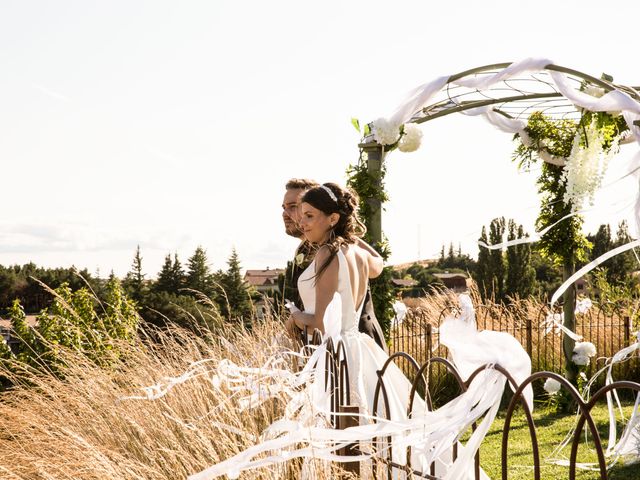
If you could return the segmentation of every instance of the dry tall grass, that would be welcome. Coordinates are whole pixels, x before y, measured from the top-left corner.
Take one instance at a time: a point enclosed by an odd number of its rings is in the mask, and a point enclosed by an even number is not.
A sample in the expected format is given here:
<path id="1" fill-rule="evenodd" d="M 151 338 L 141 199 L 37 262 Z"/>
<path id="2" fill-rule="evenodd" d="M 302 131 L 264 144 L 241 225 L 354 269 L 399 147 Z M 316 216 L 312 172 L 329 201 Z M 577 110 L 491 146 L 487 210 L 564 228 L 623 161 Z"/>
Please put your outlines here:
<path id="1" fill-rule="evenodd" d="M 180 329 L 154 333 L 154 342 L 147 339 L 133 346 L 123 345 L 124 357 L 114 369 L 100 368 L 80 355 L 67 351 L 64 380 L 52 375 L 23 370 L 16 387 L 0 395 L 0 479 L 181 479 L 235 454 L 254 443 L 266 425 L 281 415 L 282 402 L 275 399 L 248 413 L 239 413 L 237 406 L 226 394 L 214 389 L 207 374 L 173 388 L 164 398 L 156 400 L 122 400 L 129 396 L 142 394 L 140 388 L 183 374 L 192 362 L 208 359 L 214 364 L 224 357 L 242 365 L 259 366 L 286 342 L 280 323 L 272 321 L 257 325 L 251 333 L 226 330 L 225 338 L 201 337 Z M 243 479 L 299 478 L 299 462 L 290 462 L 284 465 L 247 473 Z"/>
<path id="2" fill-rule="evenodd" d="M 449 289 L 433 290 L 429 296 L 412 299 L 404 299 L 408 309 L 408 313 L 403 324 L 393 327 L 390 334 L 393 351 L 404 351 L 413 355 L 420 364 L 425 361 L 431 356 L 446 356 L 446 349 L 438 344 L 437 328 L 447 315 L 457 314 L 459 304 L 458 295 Z M 523 299 L 515 299 L 508 307 L 490 300 L 483 302 L 474 283 L 468 293 L 472 299 L 476 312 L 476 320 L 479 329 L 484 329 L 509 332 L 525 344 L 525 335 L 526 319 L 538 319 L 545 310 L 545 306 L 540 300 L 533 298 Z M 534 323 L 539 326 L 541 321 Z M 431 347 L 431 354 L 427 351 Z M 431 339 L 426 338 L 430 335 Z"/>
<path id="3" fill-rule="evenodd" d="M 227 328 L 222 336 L 205 332 L 199 336 L 178 328 L 153 332 L 153 339 L 146 337 L 136 343 L 119 345 L 123 353 L 117 364 L 109 368 L 99 367 L 80 354 L 66 352 L 66 369 L 63 377 L 26 370 L 13 378 L 16 387 L 0 394 L 0 479 L 181 479 L 229 457 L 254 444 L 267 424 L 282 415 L 283 401 L 275 399 L 250 412 L 241 413 L 227 392 L 213 389 L 209 375 L 202 375 L 175 388 L 158 400 L 124 400 L 125 397 L 142 394 L 140 388 L 183 374 L 192 363 L 210 358 L 212 366 L 224 358 L 241 365 L 259 367 L 275 352 L 288 346 L 280 320 L 276 317 L 256 324 L 251 333 Z M 540 304 L 532 300 L 524 300 L 508 313 L 486 305 L 478 308 L 478 323 L 481 328 L 488 328 L 488 322 L 498 322 L 515 329 L 527 318 L 537 318 Z M 436 324 L 443 311 L 457 303 L 454 294 L 442 293 L 418 304 L 424 313 L 420 317 Z M 243 474 L 246 479 L 300 478 L 300 462 L 292 462 Z M 415 316 L 407 320 L 405 328 L 417 328 Z M 330 479 L 343 476 L 338 467 L 334 466 Z"/>

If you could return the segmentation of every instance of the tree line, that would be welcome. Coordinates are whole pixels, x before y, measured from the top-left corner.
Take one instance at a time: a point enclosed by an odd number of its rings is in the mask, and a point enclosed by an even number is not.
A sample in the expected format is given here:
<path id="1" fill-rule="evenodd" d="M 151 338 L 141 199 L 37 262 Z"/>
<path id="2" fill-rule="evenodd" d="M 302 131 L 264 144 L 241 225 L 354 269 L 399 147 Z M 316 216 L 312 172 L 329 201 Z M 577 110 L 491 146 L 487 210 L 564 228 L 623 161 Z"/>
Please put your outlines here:
<path id="1" fill-rule="evenodd" d="M 226 270 L 211 271 L 204 248 L 198 247 L 183 267 L 176 253 L 167 255 L 156 280 L 146 280 L 141 251 L 138 245 L 130 270 L 121 282 L 112 272 L 106 280 L 92 275 L 85 269 L 79 272 L 72 268 L 44 269 L 32 263 L 22 266 L 0 267 L 1 315 L 11 321 L 11 334 L 0 337 L 0 361 L 11 375 L 0 374 L 0 389 L 10 387 L 15 378 L 19 377 L 23 365 L 62 375 L 70 351 L 100 365 L 111 365 L 120 358 L 122 346 L 137 341 L 141 316 L 149 323 L 143 324 L 147 334 L 153 335 L 153 324 L 162 327 L 169 322 L 207 335 L 214 334 L 229 325 L 226 321 L 231 321 L 237 326 L 251 328 L 253 292 L 241 277 L 241 267 L 237 252 L 233 250 Z M 26 313 L 35 314 L 38 320 L 33 326 L 28 323 Z"/>
<path id="2" fill-rule="evenodd" d="M 530 296 L 549 298 L 562 283 L 562 266 L 546 256 L 536 243 L 515 243 L 505 248 L 491 249 L 479 246 L 477 261 L 450 244 L 446 254 L 444 245 L 436 262 L 427 267 L 416 263 L 405 269 L 394 272 L 394 278 L 415 279 L 416 285 L 402 290 L 403 296 L 421 296 L 442 284 L 435 274 L 446 272 L 467 274 L 473 278 L 483 299 L 492 299 L 498 302 L 508 302 L 510 298 L 524 298 Z M 640 266 L 633 252 L 629 251 L 607 260 L 591 276 L 591 284 L 599 294 L 637 295 L 639 279 L 632 272 L 640 270 Z M 627 224 L 624 220 L 619 224 L 614 237 L 609 224 L 602 224 L 595 234 L 587 235 L 590 250 L 587 258 L 577 268 L 597 258 L 607 251 L 632 241 Z M 523 227 L 511 219 L 501 217 L 493 220 L 488 227 L 483 226 L 478 241 L 490 246 L 528 237 Z"/>
<path id="3" fill-rule="evenodd" d="M 226 269 L 211 270 L 205 249 L 199 245 L 183 266 L 177 253 L 168 253 L 155 280 L 149 279 L 144 270 L 142 253 L 138 245 L 130 269 L 122 281 L 123 292 L 135 302 L 137 310 L 145 320 L 157 325 L 164 325 L 168 320 L 183 326 L 211 326 L 222 318 L 242 320 L 248 328 L 253 311 L 253 302 L 260 297 L 242 278 L 240 260 L 234 248 L 228 260 Z M 436 262 L 429 266 L 415 264 L 401 271 L 393 271 L 394 278 L 415 279 L 416 285 L 403 289 L 403 296 L 420 296 L 441 283 L 434 274 L 445 272 L 461 272 L 470 275 L 476 281 L 482 297 L 502 301 L 517 297 L 523 298 L 531 295 L 550 296 L 562 282 L 562 267 L 546 257 L 534 243 L 523 243 L 500 249 L 479 248 L 477 260 L 450 244 L 448 250 L 443 246 Z M 52 295 L 44 288 L 56 289 L 64 285 L 72 291 L 87 287 L 98 299 L 109 295 L 108 282 L 116 277 L 111 273 L 106 280 L 85 270 L 72 268 L 45 268 L 29 263 L 24 265 L 0 266 L 0 315 L 7 316 L 14 299 L 18 299 L 24 311 L 36 314 L 53 303 Z M 638 292 L 638 277 L 631 274 L 639 268 L 634 253 L 630 251 L 606 261 L 593 276 L 599 290 L 630 292 Z M 608 251 L 632 240 L 626 222 L 621 222 L 613 236 L 610 225 L 603 223 L 595 233 L 586 237 L 590 245 L 590 253 L 586 261 L 590 261 Z M 488 227 L 483 226 L 479 240 L 490 246 L 510 240 L 527 237 L 527 232 L 513 220 L 502 217 L 493 220 Z"/>
<path id="4" fill-rule="evenodd" d="M 136 250 L 131 268 L 123 280 L 124 289 L 140 308 L 144 319 L 160 326 L 168 320 L 180 324 L 203 324 L 209 326 L 220 318 L 241 320 L 249 327 L 255 293 L 244 281 L 241 274 L 241 262 L 234 248 L 227 262 L 227 269 L 214 271 L 210 267 L 205 249 L 199 246 L 187 260 L 184 267 L 176 254 L 167 254 L 156 280 L 147 280 L 143 270 L 140 248 Z"/>
<path id="5" fill-rule="evenodd" d="M 256 294 L 243 280 L 241 273 L 241 264 L 237 253 L 234 248 L 227 262 L 227 268 L 213 271 L 210 266 L 205 249 L 199 245 L 183 266 L 177 253 L 167 254 L 161 269 L 155 280 L 149 279 L 144 271 L 142 251 L 138 245 L 135 252 L 131 267 L 121 282 L 124 293 L 133 301 L 143 319 L 157 325 L 164 325 L 168 321 L 184 326 L 211 326 L 222 318 L 249 321 L 252 311 L 252 303 Z M 107 298 L 109 291 L 108 283 L 116 278 L 112 272 L 106 280 L 83 269 L 79 271 L 74 268 L 43 268 L 30 263 L 22 266 L 17 265 L 6 267 L 0 265 L 0 315 L 8 316 L 14 300 L 18 300 L 23 310 L 32 314 L 38 313 L 52 304 L 53 298 L 46 288 L 54 290 L 66 285 L 73 292 L 84 287 L 93 292 L 97 298 Z"/>

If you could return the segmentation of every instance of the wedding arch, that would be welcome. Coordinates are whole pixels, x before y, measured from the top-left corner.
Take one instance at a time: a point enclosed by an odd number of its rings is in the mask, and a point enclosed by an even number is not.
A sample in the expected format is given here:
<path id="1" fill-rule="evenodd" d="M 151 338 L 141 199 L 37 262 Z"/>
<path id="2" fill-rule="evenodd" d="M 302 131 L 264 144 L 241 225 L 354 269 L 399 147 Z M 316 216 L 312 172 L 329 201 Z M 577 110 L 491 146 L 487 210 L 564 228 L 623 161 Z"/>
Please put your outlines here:
<path id="1" fill-rule="evenodd" d="M 380 118 L 362 127 L 355 118 L 352 123 L 362 134 L 359 161 L 349 169 L 349 185 L 357 191 L 362 199 L 361 207 L 369 232 L 369 240 L 387 256 L 388 248 L 383 238 L 381 214 L 382 203 L 388 199 L 384 189 L 385 157 L 395 149 L 405 152 L 415 151 L 421 145 L 422 133 L 417 125 L 455 113 L 482 117 L 503 132 L 513 135 L 520 142 L 515 154 L 521 165 L 538 161 L 542 163 L 542 205 L 536 226 L 537 231 L 532 237 L 492 246 L 482 245 L 487 248 L 501 248 L 517 243 L 539 240 L 543 248 L 563 266 L 563 284 L 552 297 L 551 306 L 562 296 L 563 300 L 562 322 L 555 316 L 551 316 L 554 326 L 564 332 L 563 344 L 566 377 L 574 382 L 578 371 L 572 360 L 575 341 L 581 337 L 575 334 L 575 290 L 573 283 L 591 269 L 613 256 L 640 245 L 639 239 L 608 252 L 575 272 L 576 262 L 585 259 L 586 240 L 581 230 L 582 221 L 580 215 L 584 201 L 593 200 L 593 193 L 599 186 L 609 159 L 616 154 L 621 143 L 634 143 L 640 148 L 640 88 L 615 84 L 611 76 L 604 74 L 599 78 L 556 64 L 545 58 L 528 58 L 518 62 L 491 64 L 436 78 L 412 90 L 401 105 L 390 116 Z M 381 284 L 389 279 L 383 278 L 380 284 L 372 286 L 380 304 L 388 301 L 391 294 Z M 640 149 L 634 157 L 625 176 L 632 175 L 640 181 Z M 634 207 L 637 232 L 640 235 L 640 182 Z M 383 304 L 381 315 L 386 315 Z"/>

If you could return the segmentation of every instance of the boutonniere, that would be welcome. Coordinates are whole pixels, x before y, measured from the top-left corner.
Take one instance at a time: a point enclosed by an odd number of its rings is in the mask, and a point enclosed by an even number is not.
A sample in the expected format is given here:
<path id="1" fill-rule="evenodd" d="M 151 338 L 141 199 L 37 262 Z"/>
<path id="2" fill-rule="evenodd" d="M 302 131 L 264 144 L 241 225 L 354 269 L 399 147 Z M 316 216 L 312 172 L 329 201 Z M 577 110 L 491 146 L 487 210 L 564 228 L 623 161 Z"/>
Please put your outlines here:
<path id="1" fill-rule="evenodd" d="M 304 263 L 305 259 L 305 255 L 302 253 L 298 253 L 295 258 L 295 262 L 297 266 L 301 266 Z"/>

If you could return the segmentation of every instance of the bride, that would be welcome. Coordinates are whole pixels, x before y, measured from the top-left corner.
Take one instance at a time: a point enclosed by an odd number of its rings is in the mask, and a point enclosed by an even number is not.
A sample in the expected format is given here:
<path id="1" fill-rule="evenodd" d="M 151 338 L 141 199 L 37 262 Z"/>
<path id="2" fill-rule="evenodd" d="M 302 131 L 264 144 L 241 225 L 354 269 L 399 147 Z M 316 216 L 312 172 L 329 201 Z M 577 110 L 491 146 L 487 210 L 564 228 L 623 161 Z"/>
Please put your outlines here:
<path id="1" fill-rule="evenodd" d="M 361 239 L 366 229 L 357 216 L 357 196 L 333 183 L 327 183 L 307 191 L 301 201 L 301 227 L 307 240 L 317 247 L 317 254 L 297 282 L 304 309 L 300 311 L 292 305 L 287 330 L 321 330 L 324 339 L 298 375 L 279 375 L 290 379 L 290 388 L 281 388 L 278 392 L 289 391 L 290 399 L 284 418 L 273 423 L 266 431 L 261 442 L 238 454 L 191 477 L 192 480 L 202 480 L 224 475 L 234 479 L 242 471 L 285 461 L 297 457 L 342 461 L 364 460 L 370 458 L 366 447 L 380 437 L 392 437 L 391 455 L 394 463 L 405 464 L 407 447 L 411 447 L 411 464 L 413 469 L 429 472 L 430 465 L 435 463 L 436 475 L 446 478 L 474 479 L 473 457 L 497 412 L 504 387 L 504 377 L 490 367 L 478 375 L 465 393 L 437 410 L 429 411 L 424 401 L 416 396 L 411 414 L 406 415 L 411 383 L 393 362 L 388 366 L 383 379 L 388 398 L 388 416 L 379 419 L 373 408 L 373 399 L 379 372 L 389 357 L 370 336 L 358 332 L 358 321 L 370 279 L 379 275 L 383 267 L 381 256 Z M 467 377 L 480 365 L 499 363 L 506 367 L 515 366 L 517 371 L 510 371 L 519 382 L 530 373 L 530 359 L 514 337 L 496 332 L 477 332 L 470 300 L 462 303 L 463 317 L 445 321 L 440 330 L 441 342 L 449 347 L 452 358 Z M 360 407 L 360 425 L 341 430 L 332 429 L 328 418 L 334 414 L 325 384 L 326 340 L 343 341 L 349 372 L 350 405 Z M 457 460 L 452 460 L 452 447 L 469 426 L 485 416 L 465 446 L 458 444 Z M 341 446 L 360 441 L 363 450 L 359 457 L 340 457 L 336 452 Z M 395 478 L 403 478 L 404 472 L 394 472 Z M 497 341 L 502 348 L 495 349 Z M 247 384 L 256 384 L 254 378 Z M 481 478 L 487 478 L 481 470 Z"/>

